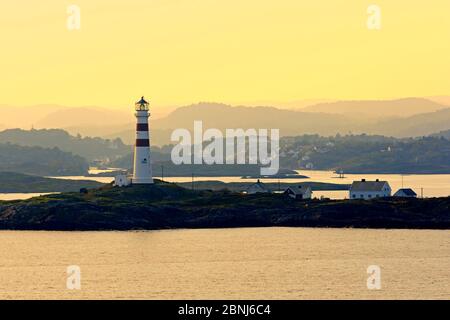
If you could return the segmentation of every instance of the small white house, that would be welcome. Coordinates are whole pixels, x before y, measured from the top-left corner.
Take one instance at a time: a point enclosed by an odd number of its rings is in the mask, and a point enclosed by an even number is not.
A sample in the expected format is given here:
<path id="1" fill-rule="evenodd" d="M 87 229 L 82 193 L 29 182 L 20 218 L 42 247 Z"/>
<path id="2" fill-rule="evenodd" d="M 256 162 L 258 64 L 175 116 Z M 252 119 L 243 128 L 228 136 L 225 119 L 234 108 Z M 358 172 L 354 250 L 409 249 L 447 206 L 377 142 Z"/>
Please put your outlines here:
<path id="1" fill-rule="evenodd" d="M 409 188 L 401 188 L 403 189 L 399 189 L 394 195 L 394 197 L 412 198 L 416 198 L 417 196 L 416 192 L 413 190 Z"/>
<path id="2" fill-rule="evenodd" d="M 116 176 L 115 175 L 114 186 L 120 187 L 123 187 L 131 185 L 131 180 L 128 176 L 124 174 L 121 174 Z"/>
<path id="3" fill-rule="evenodd" d="M 284 192 L 284 194 L 294 199 L 298 200 L 311 199 L 312 195 L 312 191 L 311 187 L 307 186 L 300 186 L 302 185 L 295 187 L 288 187 Z"/>
<path id="4" fill-rule="evenodd" d="M 245 193 L 249 194 L 264 193 L 270 193 L 270 191 L 258 178 L 257 182 L 249 186 L 245 191 Z"/>
<path id="5" fill-rule="evenodd" d="M 360 181 L 354 181 L 350 188 L 349 195 L 350 199 L 363 199 L 368 200 L 376 198 L 390 197 L 392 190 L 388 182 L 386 181 L 381 181 L 377 179 L 376 181 L 366 181 L 364 178 Z"/>

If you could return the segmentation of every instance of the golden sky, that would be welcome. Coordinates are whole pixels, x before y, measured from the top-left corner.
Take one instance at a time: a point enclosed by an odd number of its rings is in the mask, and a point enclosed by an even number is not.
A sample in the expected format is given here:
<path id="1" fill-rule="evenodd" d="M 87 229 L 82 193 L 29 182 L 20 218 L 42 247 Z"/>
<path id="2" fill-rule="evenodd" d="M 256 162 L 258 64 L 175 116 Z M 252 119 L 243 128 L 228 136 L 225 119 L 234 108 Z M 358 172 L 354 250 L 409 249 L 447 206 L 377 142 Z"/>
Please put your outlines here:
<path id="1" fill-rule="evenodd" d="M 236 104 L 258 101 L 286 102 L 305 99 L 377 99 L 415 96 L 450 95 L 450 1 L 446 0 L 315 0 L 72 0 L 15 0 L 0 2 L 0 89 L 0 104 L 22 105 L 48 103 L 77 105 L 125 106 L 144 94 L 158 105 L 175 105 L 206 101 L 212 101 Z M 382 10 L 381 30 L 369 30 L 366 25 L 369 4 L 377 4 Z M 67 7 L 75 3 L 81 10 L 81 30 L 67 30 Z"/>

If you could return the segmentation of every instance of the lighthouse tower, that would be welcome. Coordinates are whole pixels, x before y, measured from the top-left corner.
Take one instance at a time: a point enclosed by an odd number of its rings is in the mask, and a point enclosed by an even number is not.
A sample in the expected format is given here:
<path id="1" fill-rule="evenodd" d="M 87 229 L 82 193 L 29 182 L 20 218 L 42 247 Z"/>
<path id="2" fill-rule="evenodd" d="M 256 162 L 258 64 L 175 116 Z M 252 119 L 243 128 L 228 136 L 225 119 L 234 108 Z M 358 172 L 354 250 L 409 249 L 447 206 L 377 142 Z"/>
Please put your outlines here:
<path id="1" fill-rule="evenodd" d="M 149 127 L 149 103 L 142 97 L 140 101 L 136 102 L 135 107 L 136 112 L 135 115 L 137 119 L 136 135 L 136 139 L 134 155 L 134 167 L 132 183 L 135 184 L 153 184 L 151 161 Z"/>

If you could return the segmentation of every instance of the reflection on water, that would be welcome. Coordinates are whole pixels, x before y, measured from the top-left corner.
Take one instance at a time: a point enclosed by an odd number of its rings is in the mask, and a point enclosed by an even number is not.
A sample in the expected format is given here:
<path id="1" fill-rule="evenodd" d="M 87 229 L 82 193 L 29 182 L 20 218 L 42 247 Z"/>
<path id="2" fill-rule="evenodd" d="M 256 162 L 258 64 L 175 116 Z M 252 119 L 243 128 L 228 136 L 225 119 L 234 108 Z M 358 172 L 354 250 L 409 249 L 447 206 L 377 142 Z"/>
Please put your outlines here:
<path id="1" fill-rule="evenodd" d="M 147 232 L 40 232 L 4 231 L 0 233 L 0 298 L 26 298 L 145 299 L 353 299 L 418 299 L 448 299 L 450 295 L 450 231 L 407 230 L 323 229 L 284 228 L 257 228 L 249 229 L 184 230 Z M 81 268 L 81 290 L 66 290 L 66 267 L 74 264 Z M 381 269 L 382 290 L 367 290 L 367 268 L 371 265 L 378 265 Z"/>
<path id="2" fill-rule="evenodd" d="M 112 182 L 114 181 L 114 177 L 102 177 L 84 176 L 50 176 L 49 178 L 59 179 L 74 180 L 79 180 L 96 181 L 98 182 L 107 184 Z"/>
<path id="3" fill-rule="evenodd" d="M 23 200 L 30 199 L 30 198 L 42 196 L 43 195 L 54 194 L 56 193 L 0 193 L 0 201 L 3 200 L 3 201 L 14 200 Z"/>
<path id="4" fill-rule="evenodd" d="M 111 172 L 124 170 L 125 169 L 117 168 L 111 168 L 103 169 L 95 167 L 90 167 L 88 173 L 91 174 L 96 174 L 109 173 Z"/>

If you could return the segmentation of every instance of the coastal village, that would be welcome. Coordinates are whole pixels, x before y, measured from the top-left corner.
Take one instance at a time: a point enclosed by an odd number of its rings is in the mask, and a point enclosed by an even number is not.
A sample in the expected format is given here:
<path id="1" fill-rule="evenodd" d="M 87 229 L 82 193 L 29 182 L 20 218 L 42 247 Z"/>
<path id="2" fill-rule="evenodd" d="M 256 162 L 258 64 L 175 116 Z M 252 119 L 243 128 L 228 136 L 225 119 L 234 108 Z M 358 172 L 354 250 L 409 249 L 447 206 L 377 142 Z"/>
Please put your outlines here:
<path id="1" fill-rule="evenodd" d="M 151 153 L 150 145 L 149 122 L 150 115 L 149 110 L 149 103 L 142 97 L 135 105 L 137 123 L 136 126 L 136 140 L 134 152 L 133 171 L 133 175 L 122 174 L 116 175 L 114 181 L 114 186 L 119 187 L 126 187 L 135 184 L 154 184 L 152 172 Z M 410 188 L 401 188 L 394 193 L 388 181 L 384 181 L 377 179 L 373 181 L 362 179 L 359 181 L 353 181 L 349 189 L 348 199 L 353 200 L 368 200 L 380 198 L 396 197 L 403 198 L 417 198 L 417 193 Z M 308 200 L 314 198 L 312 187 L 302 185 L 290 186 L 283 190 L 274 191 L 267 187 L 259 178 L 256 182 L 245 188 L 241 193 L 246 194 L 271 193 L 281 193 L 287 197 L 296 200 Z M 338 172 L 340 179 L 344 176 L 343 170 Z"/>
<path id="2" fill-rule="evenodd" d="M 409 198 L 416 198 L 417 196 L 416 192 L 410 188 L 401 188 L 392 195 L 392 189 L 388 181 L 381 181 L 378 179 L 374 181 L 370 181 L 363 179 L 360 181 L 354 181 L 350 187 L 349 192 L 348 199 L 359 199 L 368 200 L 380 198 L 394 197 Z M 299 200 L 312 199 L 313 197 L 313 192 L 311 188 L 312 187 L 300 185 L 296 187 L 289 187 L 281 192 L 285 195 L 293 199 Z M 271 193 L 272 191 L 266 187 L 264 183 L 259 180 L 247 188 L 244 192 L 248 194 L 265 193 Z"/>

